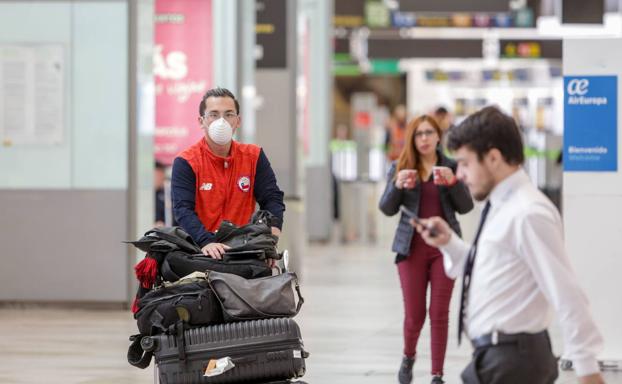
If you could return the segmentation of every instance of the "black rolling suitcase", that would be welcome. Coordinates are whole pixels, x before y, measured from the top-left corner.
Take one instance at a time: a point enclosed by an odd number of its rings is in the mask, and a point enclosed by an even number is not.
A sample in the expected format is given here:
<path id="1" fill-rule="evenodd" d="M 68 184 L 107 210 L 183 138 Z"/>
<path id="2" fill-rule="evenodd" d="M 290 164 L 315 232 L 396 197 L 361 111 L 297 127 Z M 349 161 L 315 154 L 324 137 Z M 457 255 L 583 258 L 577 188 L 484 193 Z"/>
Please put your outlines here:
<path id="1" fill-rule="evenodd" d="M 141 344 L 145 351 L 153 351 L 159 372 L 159 380 L 161 384 L 230 383 L 263 383 L 302 377 L 305 372 L 305 359 L 308 355 L 304 348 L 299 327 L 291 318 L 278 318 L 229 323 L 190 329 L 183 331 L 183 337 L 163 334 L 143 338 Z M 217 376 L 205 377 L 204 373 L 210 360 L 230 357 L 235 367 Z"/>

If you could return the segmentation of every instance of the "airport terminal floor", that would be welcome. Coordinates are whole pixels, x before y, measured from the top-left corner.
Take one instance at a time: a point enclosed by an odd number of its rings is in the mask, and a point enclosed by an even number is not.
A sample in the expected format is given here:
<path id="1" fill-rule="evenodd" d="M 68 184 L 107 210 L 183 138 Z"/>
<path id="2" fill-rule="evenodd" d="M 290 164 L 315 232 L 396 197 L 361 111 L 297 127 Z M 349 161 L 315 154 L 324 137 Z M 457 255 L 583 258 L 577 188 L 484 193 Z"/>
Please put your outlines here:
<path id="1" fill-rule="evenodd" d="M 307 246 L 300 267 L 302 274 L 302 291 L 306 301 L 297 320 L 300 324 L 306 348 L 312 355 L 307 360 L 307 373 L 302 380 L 311 384 L 373 384 L 395 383 L 402 350 L 401 330 L 402 324 L 402 306 L 398 278 L 386 238 L 373 245 L 361 244 L 342 245 L 337 242 Z M 126 362 L 127 337 L 137 329 L 129 311 L 73 310 L 34 308 L 1 308 L 0 315 L 0 383 L 60 383 L 64 384 L 153 383 L 153 365 L 143 371 L 133 367 Z M 458 383 L 461 370 L 468 362 L 471 348 L 466 342 L 458 349 L 456 339 L 456 299 L 459 289 L 455 289 L 450 316 L 450 332 L 445 368 L 445 379 L 448 384 Z M 414 383 L 430 383 L 429 328 L 426 324 L 419 343 L 419 356 L 414 369 Z M 608 384 L 622 383 L 622 372 L 604 372 Z M 561 372 L 557 383 L 577 383 L 573 372 Z M 553 328 L 552 336 L 556 352 L 560 349 L 561 342 L 559 334 Z"/>

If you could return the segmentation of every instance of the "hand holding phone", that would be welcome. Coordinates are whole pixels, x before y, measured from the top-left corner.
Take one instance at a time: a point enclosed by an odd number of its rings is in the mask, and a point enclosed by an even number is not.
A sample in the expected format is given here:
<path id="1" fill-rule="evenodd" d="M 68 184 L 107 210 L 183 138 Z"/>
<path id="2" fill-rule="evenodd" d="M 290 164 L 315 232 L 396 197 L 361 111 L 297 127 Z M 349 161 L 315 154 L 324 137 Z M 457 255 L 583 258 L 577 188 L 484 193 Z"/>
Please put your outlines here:
<path id="1" fill-rule="evenodd" d="M 418 216 L 411 210 L 402 205 L 400 208 L 401 212 L 414 221 L 416 224 L 421 225 L 429 232 L 430 237 L 435 237 L 437 236 L 437 232 L 435 229 L 428 226 L 424 224 Z"/>

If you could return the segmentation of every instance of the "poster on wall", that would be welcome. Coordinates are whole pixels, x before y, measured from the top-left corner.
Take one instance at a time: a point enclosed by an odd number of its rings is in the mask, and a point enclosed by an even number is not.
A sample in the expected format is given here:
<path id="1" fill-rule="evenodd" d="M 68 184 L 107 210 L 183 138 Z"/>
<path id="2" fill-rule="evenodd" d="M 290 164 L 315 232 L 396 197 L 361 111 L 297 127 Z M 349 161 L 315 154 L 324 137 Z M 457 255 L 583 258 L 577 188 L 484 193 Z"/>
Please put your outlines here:
<path id="1" fill-rule="evenodd" d="M 617 76 L 564 76 L 564 136 L 563 165 L 564 171 L 605 172 L 617 172 L 618 157 L 617 148 Z"/>
<path id="2" fill-rule="evenodd" d="M 15 44 L 11 45 L 0 45 L 0 140 L 3 146 L 8 147 L 16 145 L 60 145 L 63 141 L 65 99 L 64 86 L 65 73 L 64 62 L 64 47 L 59 44 Z"/>
<path id="3" fill-rule="evenodd" d="M 156 90 L 156 124 L 154 153 L 157 160 L 165 164 L 171 164 L 177 154 L 200 139 L 203 134 L 198 123 L 199 107 L 202 95 L 212 86 L 212 0 L 156 0 L 154 70 Z"/>

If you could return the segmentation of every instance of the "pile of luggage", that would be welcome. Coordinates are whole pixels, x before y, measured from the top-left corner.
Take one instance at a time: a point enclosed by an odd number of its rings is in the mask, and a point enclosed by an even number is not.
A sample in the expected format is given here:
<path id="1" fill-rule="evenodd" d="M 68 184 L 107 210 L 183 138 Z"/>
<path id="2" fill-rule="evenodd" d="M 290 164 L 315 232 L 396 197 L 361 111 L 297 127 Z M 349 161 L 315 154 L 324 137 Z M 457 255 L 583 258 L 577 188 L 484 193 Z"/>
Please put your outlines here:
<path id="1" fill-rule="evenodd" d="M 292 318 L 299 312 L 304 301 L 301 295 L 296 274 L 284 268 L 277 268 L 280 273 L 275 275 L 265 259 L 283 259 L 276 246 L 277 238 L 271 234 L 268 212 L 259 211 L 247 226 L 238 227 L 225 221 L 216 233 L 216 241 L 230 246 L 221 261 L 202 255 L 200 248 L 184 230 L 178 227 L 154 228 L 137 241 L 130 242 L 147 254 L 135 268 L 140 284 L 132 310 L 140 333 L 130 337 L 131 344 L 128 353 L 128 363 L 140 368 L 146 368 L 154 356 L 160 383 L 261 383 L 284 382 L 304 375 L 306 353 L 299 328 Z"/>

